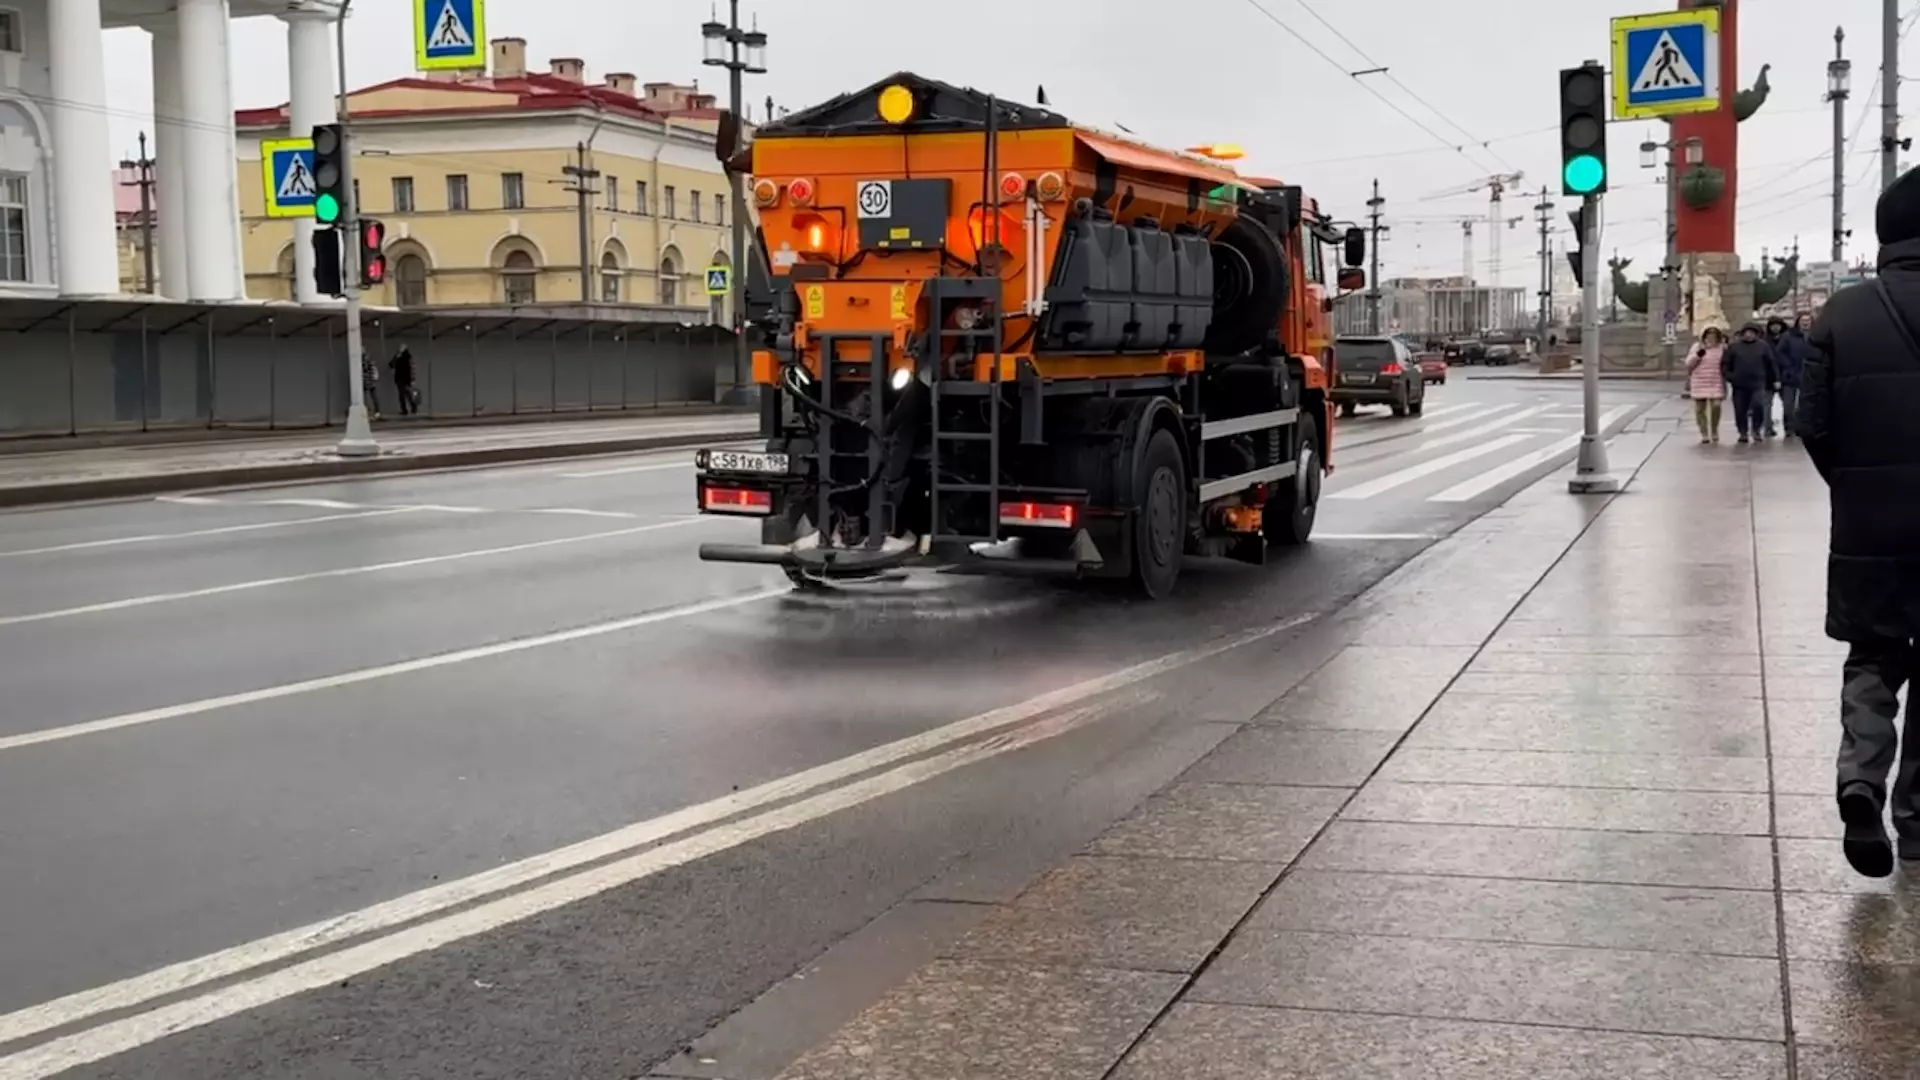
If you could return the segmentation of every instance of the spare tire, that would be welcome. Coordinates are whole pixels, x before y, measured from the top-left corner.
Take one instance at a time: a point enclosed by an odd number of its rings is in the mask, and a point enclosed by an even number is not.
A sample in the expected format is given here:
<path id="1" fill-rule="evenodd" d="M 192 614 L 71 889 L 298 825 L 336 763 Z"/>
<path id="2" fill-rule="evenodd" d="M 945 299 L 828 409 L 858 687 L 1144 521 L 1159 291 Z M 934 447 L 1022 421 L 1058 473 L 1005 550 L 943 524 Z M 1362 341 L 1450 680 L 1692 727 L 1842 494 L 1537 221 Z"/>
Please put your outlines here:
<path id="1" fill-rule="evenodd" d="M 1261 223 L 1246 217 L 1238 217 L 1229 224 L 1211 246 L 1215 287 L 1213 318 L 1203 346 L 1210 355 L 1238 355 L 1257 348 L 1275 331 L 1288 302 L 1290 286 L 1288 257 L 1280 240 Z"/>

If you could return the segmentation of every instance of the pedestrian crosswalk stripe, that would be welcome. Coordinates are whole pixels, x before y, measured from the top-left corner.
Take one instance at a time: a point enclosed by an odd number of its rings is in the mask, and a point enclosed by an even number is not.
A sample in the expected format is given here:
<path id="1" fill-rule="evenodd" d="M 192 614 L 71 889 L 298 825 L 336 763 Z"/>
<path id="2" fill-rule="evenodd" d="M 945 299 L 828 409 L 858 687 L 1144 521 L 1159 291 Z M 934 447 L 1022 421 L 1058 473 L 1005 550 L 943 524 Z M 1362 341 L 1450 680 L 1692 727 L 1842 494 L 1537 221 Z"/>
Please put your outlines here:
<path id="1" fill-rule="evenodd" d="M 1480 457 L 1496 453 L 1535 437 L 1524 435 L 1506 435 L 1397 471 L 1345 490 L 1328 493 L 1324 498 L 1336 500 L 1359 500 L 1373 497 Z"/>
<path id="2" fill-rule="evenodd" d="M 1556 441 L 1548 446 L 1524 455 L 1459 483 L 1430 497 L 1428 501 L 1441 502 L 1462 502 L 1472 500 L 1577 448 L 1582 437 L 1577 433 Z M 1635 405 L 1618 406 L 1602 416 L 1598 426 L 1603 436 L 1611 426 L 1633 410 Z"/>

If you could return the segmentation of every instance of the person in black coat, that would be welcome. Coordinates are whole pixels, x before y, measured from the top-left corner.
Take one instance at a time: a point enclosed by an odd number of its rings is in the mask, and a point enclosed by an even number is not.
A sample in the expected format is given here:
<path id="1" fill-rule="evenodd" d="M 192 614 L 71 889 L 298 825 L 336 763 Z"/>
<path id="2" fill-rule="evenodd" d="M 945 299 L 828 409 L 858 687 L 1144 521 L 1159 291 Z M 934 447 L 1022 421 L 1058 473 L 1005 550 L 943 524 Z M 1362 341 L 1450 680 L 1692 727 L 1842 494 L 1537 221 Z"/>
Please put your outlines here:
<path id="1" fill-rule="evenodd" d="M 1779 385 L 1779 359 L 1773 347 L 1762 335 L 1762 327 L 1757 323 L 1750 323 L 1743 327 L 1738 336 L 1723 349 L 1721 361 L 1723 376 L 1731 392 L 1739 443 L 1758 441 L 1766 437 L 1773 396 Z"/>
<path id="2" fill-rule="evenodd" d="M 408 346 L 401 345 L 389 362 L 400 403 L 402 416 L 419 413 L 419 395 L 416 388 L 416 378 L 414 358 Z"/>
<path id="3" fill-rule="evenodd" d="M 1901 859 L 1920 861 L 1920 697 L 1912 686 L 1920 677 L 1920 442 L 1920 237 L 1920 169 L 1903 175 L 1881 195 L 1875 214 L 1880 248 L 1876 280 L 1835 292 L 1812 328 L 1803 376 L 1796 426 L 1814 465 L 1830 489 L 1831 525 L 1825 632 L 1851 647 L 1844 668 L 1837 792 L 1848 860 L 1863 875 L 1887 876 L 1894 858 L 1882 824 L 1882 808 L 1890 803 Z M 1909 687 L 1904 736 L 1896 734 L 1901 686 Z"/>

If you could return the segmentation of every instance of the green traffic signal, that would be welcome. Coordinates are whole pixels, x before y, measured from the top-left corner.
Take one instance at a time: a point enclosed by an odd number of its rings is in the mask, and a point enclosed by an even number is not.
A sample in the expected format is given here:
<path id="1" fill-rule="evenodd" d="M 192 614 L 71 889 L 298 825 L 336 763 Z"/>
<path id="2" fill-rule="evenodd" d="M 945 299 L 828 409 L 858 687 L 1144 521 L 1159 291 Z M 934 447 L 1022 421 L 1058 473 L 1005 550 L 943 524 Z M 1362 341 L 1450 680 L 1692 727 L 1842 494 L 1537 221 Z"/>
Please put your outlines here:
<path id="1" fill-rule="evenodd" d="M 1579 155 L 1568 160 L 1564 166 L 1563 179 L 1565 187 L 1573 193 L 1582 194 L 1590 193 L 1600 188 L 1605 179 L 1605 164 L 1594 155 Z"/>
<path id="2" fill-rule="evenodd" d="M 336 198 L 330 194 L 322 193 L 315 199 L 315 217 L 318 222 L 324 224 L 331 224 L 339 220 L 341 209 Z"/>

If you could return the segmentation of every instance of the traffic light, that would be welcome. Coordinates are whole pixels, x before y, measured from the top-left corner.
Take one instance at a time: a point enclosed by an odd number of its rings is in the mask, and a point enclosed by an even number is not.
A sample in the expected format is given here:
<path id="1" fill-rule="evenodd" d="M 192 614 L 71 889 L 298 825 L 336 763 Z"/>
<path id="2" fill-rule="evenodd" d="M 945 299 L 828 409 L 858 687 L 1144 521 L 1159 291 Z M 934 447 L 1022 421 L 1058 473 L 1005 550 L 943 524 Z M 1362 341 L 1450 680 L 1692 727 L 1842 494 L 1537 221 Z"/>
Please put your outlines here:
<path id="1" fill-rule="evenodd" d="M 319 295 L 337 297 L 345 295 L 342 265 L 342 252 L 339 229 L 323 228 L 314 230 L 312 237 L 312 249 L 314 257 L 314 284 Z"/>
<path id="2" fill-rule="evenodd" d="M 316 125 L 312 133 L 314 148 L 314 177 L 317 191 L 314 206 L 316 223 L 323 228 L 332 228 L 339 224 L 344 215 L 348 181 L 347 145 L 342 127 L 338 124 Z"/>
<path id="3" fill-rule="evenodd" d="M 1563 194 L 1582 196 L 1603 194 L 1608 186 L 1606 134 L 1607 130 L 1606 71 L 1599 64 L 1590 62 L 1579 67 L 1562 70 L 1560 74 L 1560 99 Z"/>
<path id="4" fill-rule="evenodd" d="M 385 227 L 380 220 L 361 218 L 358 223 L 359 255 L 359 284 L 362 289 L 369 289 L 383 284 L 387 277 L 387 263 L 384 253 Z"/>
<path id="5" fill-rule="evenodd" d="M 1567 253 L 1567 258 L 1571 266 L 1574 279 L 1577 285 L 1584 287 L 1585 247 L 1587 237 L 1585 229 L 1585 209 L 1578 209 L 1569 213 L 1568 217 L 1573 227 L 1575 238 Z"/>

